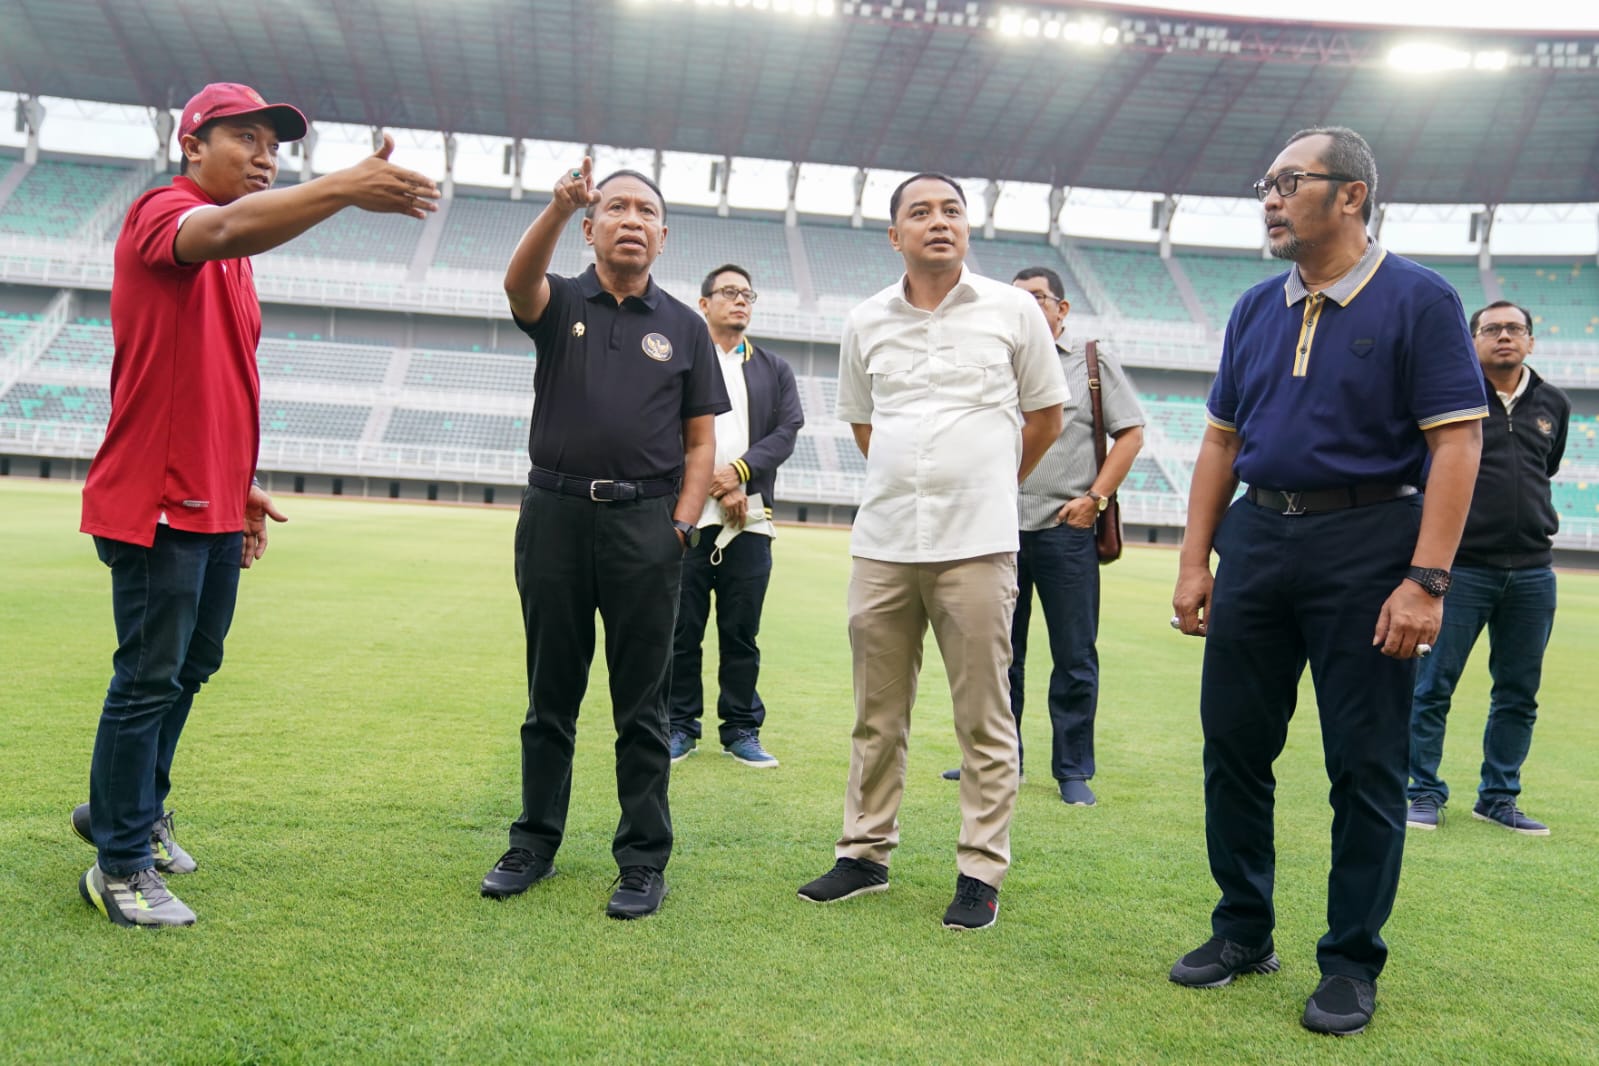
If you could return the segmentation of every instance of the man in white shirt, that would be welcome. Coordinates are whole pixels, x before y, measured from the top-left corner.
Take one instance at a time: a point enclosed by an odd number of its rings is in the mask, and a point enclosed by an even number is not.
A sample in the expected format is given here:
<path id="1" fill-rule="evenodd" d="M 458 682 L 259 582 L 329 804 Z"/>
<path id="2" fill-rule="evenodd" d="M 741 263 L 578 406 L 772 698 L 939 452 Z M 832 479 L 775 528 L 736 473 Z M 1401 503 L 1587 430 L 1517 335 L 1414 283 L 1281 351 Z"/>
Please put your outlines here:
<path id="1" fill-rule="evenodd" d="M 773 528 L 769 519 L 777 468 L 791 456 L 804 419 L 793 372 L 783 359 L 751 342 L 746 335 L 757 296 L 748 270 L 729 263 L 712 270 L 702 282 L 699 305 L 715 347 L 732 410 L 716 416 L 712 486 L 698 523 L 699 537 L 684 553 L 669 703 L 671 761 L 676 764 L 697 750 L 704 708 L 702 647 L 714 590 L 719 650 L 717 707 L 723 751 L 744 766 L 775 769 L 779 761 L 766 750 L 759 736 L 767 710 L 756 688 L 761 656 L 756 641 L 771 570 Z"/>
<path id="2" fill-rule="evenodd" d="M 909 725 L 926 630 L 930 622 L 949 676 L 956 731 L 963 753 L 957 889 L 943 920 L 947 928 L 974 929 L 995 923 L 999 887 L 1010 862 L 1009 829 L 1018 783 L 1018 739 L 1008 700 L 1009 635 L 1017 591 L 1017 486 L 1060 433 L 1069 393 L 1045 318 L 1030 294 L 965 270 L 969 233 L 964 192 L 951 177 L 920 173 L 900 185 L 891 196 L 890 242 L 906 263 L 904 277 L 855 308 L 847 319 L 841 344 L 838 418 L 849 423 L 868 465 L 864 498 L 854 524 L 848 608 L 856 708 L 844 821 L 833 870 L 799 889 L 800 898 L 822 904 L 888 888 L 888 855 L 897 844 Z"/>

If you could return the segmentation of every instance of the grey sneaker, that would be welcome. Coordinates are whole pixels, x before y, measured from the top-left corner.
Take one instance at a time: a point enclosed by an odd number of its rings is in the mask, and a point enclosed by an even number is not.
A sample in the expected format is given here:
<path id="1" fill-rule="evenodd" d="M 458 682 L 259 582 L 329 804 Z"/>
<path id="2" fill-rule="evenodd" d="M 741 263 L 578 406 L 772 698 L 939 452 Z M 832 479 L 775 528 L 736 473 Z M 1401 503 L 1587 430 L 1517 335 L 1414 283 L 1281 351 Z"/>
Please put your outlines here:
<path id="1" fill-rule="evenodd" d="M 738 763 L 756 768 L 774 768 L 779 766 L 779 761 L 764 749 L 759 739 L 758 734 L 752 731 L 745 731 L 736 736 L 733 742 L 724 747 L 724 754 L 731 755 Z"/>
<path id="2" fill-rule="evenodd" d="M 674 730 L 670 733 L 669 740 L 670 761 L 675 764 L 693 754 L 697 746 L 697 739 L 680 730 Z"/>
<path id="3" fill-rule="evenodd" d="M 156 868 L 161 874 L 181 874 L 194 872 L 197 868 L 197 861 L 176 842 L 173 835 L 173 812 L 165 811 L 153 826 L 150 840 L 152 857 Z M 71 825 L 75 835 L 90 845 L 94 845 L 90 823 L 90 808 L 88 802 L 76 806 L 71 813 Z"/>
<path id="4" fill-rule="evenodd" d="M 196 915 L 169 891 L 161 875 L 151 867 L 125 877 L 106 875 L 96 863 L 80 879 L 80 892 L 84 899 L 117 925 L 127 927 L 164 926 L 187 926 L 195 923 Z"/>
<path id="5" fill-rule="evenodd" d="M 1444 817 L 1442 806 L 1435 795 L 1423 794 L 1411 801 L 1407 810 L 1406 825 L 1408 829 L 1429 831 L 1438 829 L 1443 823 Z"/>
<path id="6" fill-rule="evenodd" d="M 1062 802 L 1068 805 L 1091 807 L 1097 805 L 1097 798 L 1085 779 L 1068 779 L 1060 782 L 1059 791 Z"/>

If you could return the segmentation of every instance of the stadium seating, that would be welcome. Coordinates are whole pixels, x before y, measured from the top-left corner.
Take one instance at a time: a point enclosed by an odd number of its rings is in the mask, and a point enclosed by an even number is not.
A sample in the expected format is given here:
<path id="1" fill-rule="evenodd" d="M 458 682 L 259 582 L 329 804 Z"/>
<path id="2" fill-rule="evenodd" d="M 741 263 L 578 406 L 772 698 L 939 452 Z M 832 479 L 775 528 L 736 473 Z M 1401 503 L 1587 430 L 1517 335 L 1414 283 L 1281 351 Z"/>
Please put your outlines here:
<path id="1" fill-rule="evenodd" d="M 1488 302 L 1483 290 L 1480 270 L 1475 263 L 1433 262 L 1422 263 L 1439 273 L 1454 287 L 1461 298 L 1465 314 L 1469 316 Z"/>
<path id="2" fill-rule="evenodd" d="M 1206 323 L 1216 330 L 1224 329 L 1234 304 L 1244 292 L 1265 279 L 1284 272 L 1288 265 L 1276 259 L 1263 259 L 1257 255 L 1221 255 L 1190 253 L 1177 253 L 1176 258 L 1187 276 L 1206 315 Z"/>
<path id="3" fill-rule="evenodd" d="M 1572 467 L 1599 468 L 1599 418 L 1577 414 L 1572 416 L 1568 429 L 1567 443 L 1564 458 L 1564 466 Z"/>
<path id="4" fill-rule="evenodd" d="M 1203 398 L 1172 396 L 1163 398 L 1146 394 L 1139 397 L 1149 420 L 1157 425 L 1173 443 L 1186 445 L 1197 444 L 1203 436 L 1206 423 Z"/>
<path id="5" fill-rule="evenodd" d="M 1079 283 L 1057 251 L 1040 237 L 1035 241 L 1023 241 L 1000 238 L 988 240 L 975 236 L 970 241 L 970 254 L 984 275 L 1008 282 L 1022 269 L 1038 266 L 1047 267 L 1057 272 L 1062 278 L 1066 297 L 1074 314 L 1092 314 L 1096 313 Z"/>
<path id="6" fill-rule="evenodd" d="M 276 380 L 375 386 L 383 382 L 393 355 L 391 347 L 286 338 L 264 337 L 258 349 L 257 362 L 262 381 Z"/>
<path id="7" fill-rule="evenodd" d="M 881 223 L 870 228 L 854 229 L 843 224 L 836 226 L 809 224 L 800 227 L 816 293 L 820 296 L 841 296 L 861 299 L 892 284 L 904 273 L 903 259 L 892 249 Z"/>
<path id="8" fill-rule="evenodd" d="M 793 275 L 783 223 L 776 221 L 723 219 L 673 210 L 667 217 L 668 231 L 665 253 L 656 261 L 655 272 L 664 281 L 697 293 L 706 273 L 718 265 L 729 262 L 741 265 L 752 273 L 756 291 L 794 291 L 797 286 Z"/>
<path id="9" fill-rule="evenodd" d="M 1578 341 L 1599 339 L 1599 270 L 1592 262 L 1541 265 L 1501 263 L 1496 265 L 1496 274 L 1505 298 L 1527 308 L 1533 315 L 1536 335 L 1550 339 Z"/>
<path id="10" fill-rule="evenodd" d="M 407 265 L 414 255 L 425 223 L 399 214 L 379 214 L 349 209 L 340 212 L 266 255 L 339 260 L 355 263 Z"/>
<path id="11" fill-rule="evenodd" d="M 362 435 L 370 410 L 365 406 L 267 400 L 262 403 L 261 418 L 261 429 L 263 437 L 283 437 L 299 439 L 358 440 Z"/>
<path id="12" fill-rule="evenodd" d="M 108 324 L 95 319 L 80 318 L 73 322 L 66 324 L 39 359 L 39 365 L 49 367 L 91 368 L 110 367 L 113 354 L 113 336 Z"/>
<path id="13" fill-rule="evenodd" d="M 1558 481 L 1553 484 L 1553 498 L 1557 512 L 1564 518 L 1581 519 L 1592 521 L 1599 520 L 1599 483 Z"/>
<path id="14" fill-rule="evenodd" d="M 824 469 L 818 452 L 817 437 L 802 433 L 797 439 L 794 452 L 787 465 L 792 465 L 794 469 L 806 471 L 818 471 Z"/>
<path id="15" fill-rule="evenodd" d="M 108 389 L 76 386 L 19 382 L 0 397 L 0 417 L 42 422 L 62 422 L 80 425 L 105 425 L 109 418 L 110 402 Z"/>
<path id="16" fill-rule="evenodd" d="M 1191 317 L 1165 265 L 1154 251 L 1137 251 L 1078 245 L 1077 250 L 1097 277 L 1106 294 L 1124 317 L 1172 321 L 1191 321 Z"/>
<path id="17" fill-rule="evenodd" d="M 548 198 L 516 200 L 461 195 L 453 199 L 433 261 L 435 266 L 453 269 L 482 270 L 502 273 L 522 234 L 548 202 Z M 567 276 L 578 274 L 587 266 L 579 222 L 571 221 L 563 232 L 551 264 L 552 272 Z"/>
<path id="18" fill-rule="evenodd" d="M 486 355 L 418 350 L 412 354 L 405 381 L 407 389 L 429 389 L 437 391 L 475 391 L 514 395 L 531 395 L 533 387 L 534 362 L 527 358 L 508 355 Z"/>
<path id="19" fill-rule="evenodd" d="M 44 160 L 37 162 L 0 209 L 0 232 L 40 237 L 68 238 L 76 234 L 131 171 L 127 166 Z"/>
<path id="20" fill-rule="evenodd" d="M 525 450 L 528 436 L 528 421 L 526 417 L 483 415 L 466 412 L 407 409 L 395 409 L 383 437 L 386 443 L 424 445 L 428 447 L 509 452 Z"/>
<path id="21" fill-rule="evenodd" d="M 1142 451 L 1137 457 L 1122 486 L 1123 491 L 1146 493 L 1169 494 L 1175 491 L 1166 476 L 1152 456 Z"/>
<path id="22" fill-rule="evenodd" d="M 38 315 L 0 311 L 0 359 L 8 354 L 35 326 Z"/>

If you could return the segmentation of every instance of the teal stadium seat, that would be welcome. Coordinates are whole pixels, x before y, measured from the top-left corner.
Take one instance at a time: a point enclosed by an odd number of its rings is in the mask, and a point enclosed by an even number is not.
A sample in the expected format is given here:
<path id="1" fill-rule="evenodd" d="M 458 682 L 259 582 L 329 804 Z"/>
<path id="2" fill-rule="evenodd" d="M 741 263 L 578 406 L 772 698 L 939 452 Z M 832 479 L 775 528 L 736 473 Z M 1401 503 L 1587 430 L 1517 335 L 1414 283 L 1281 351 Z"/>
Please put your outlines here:
<path id="1" fill-rule="evenodd" d="M 364 406 L 267 400 L 262 402 L 261 417 L 262 437 L 279 438 L 356 441 L 361 437 L 371 408 Z"/>
<path id="2" fill-rule="evenodd" d="M 1550 340 L 1591 341 L 1599 338 L 1599 269 L 1591 262 L 1569 262 L 1558 264 L 1539 265 L 1500 263 L 1495 269 L 1505 299 L 1525 307 L 1533 314 L 1536 335 Z"/>
<path id="3" fill-rule="evenodd" d="M 450 269 L 480 270 L 503 273 L 512 253 L 525 230 L 548 203 L 548 198 L 516 200 L 457 195 L 452 201 L 432 266 Z M 578 221 L 572 219 L 563 232 L 551 262 L 551 271 L 562 276 L 572 276 L 582 272 L 587 265 L 584 255 L 585 246 Z"/>
<path id="4" fill-rule="evenodd" d="M 862 299 L 896 282 L 904 272 L 903 261 L 889 244 L 884 223 L 873 222 L 868 228 L 854 229 L 845 225 L 836 226 L 809 224 L 800 227 L 815 290 L 818 296 L 838 296 Z"/>
<path id="5" fill-rule="evenodd" d="M 0 358 L 4 358 L 21 342 L 23 338 L 35 328 L 38 318 L 34 314 L 0 311 Z"/>
<path id="6" fill-rule="evenodd" d="M 75 322 L 66 324 L 39 359 L 39 366 L 86 369 L 110 367 L 114 353 L 112 329 L 95 319 L 78 318 Z"/>
<path id="7" fill-rule="evenodd" d="M 75 235 L 130 172 L 130 167 L 47 160 L 36 163 L 0 209 L 0 232 L 39 237 L 68 238 Z"/>
<path id="8" fill-rule="evenodd" d="M 429 350 L 413 352 L 404 384 L 409 389 L 428 389 L 447 392 L 473 391 L 507 395 L 524 395 L 531 397 L 533 391 L 534 361 L 526 357 L 510 355 L 478 354 Z"/>
<path id="9" fill-rule="evenodd" d="M 794 291 L 797 287 L 793 275 L 783 223 L 769 220 L 737 220 L 673 211 L 667 216 L 668 232 L 665 251 L 655 264 L 655 274 L 661 280 L 697 294 L 705 275 L 718 265 L 729 262 L 737 264 L 752 272 L 756 291 Z"/>
<path id="10" fill-rule="evenodd" d="M 1110 299 L 1124 317 L 1189 322 L 1191 317 L 1165 266 L 1154 251 L 1134 251 L 1079 245 L 1078 249 Z"/>
<path id="11" fill-rule="evenodd" d="M 279 380 L 376 387 L 384 382 L 393 354 L 391 347 L 264 336 L 257 350 L 258 368 L 263 381 Z"/>
<path id="12" fill-rule="evenodd" d="M 970 242 L 970 254 L 984 275 L 1007 283 L 1022 269 L 1041 266 L 1050 268 L 1061 276 L 1066 297 L 1074 313 L 1091 315 L 1096 313 L 1079 283 L 1056 249 L 1050 246 L 1042 237 L 1029 241 L 1000 238 L 988 240 L 974 235 Z"/>
<path id="13" fill-rule="evenodd" d="M 435 448 L 501 452 L 525 452 L 529 430 L 527 417 L 485 415 L 466 412 L 408 409 L 401 408 L 393 412 L 383 438 L 385 443 L 411 445 Z"/>
<path id="14" fill-rule="evenodd" d="M 1285 272 L 1288 264 L 1274 259 L 1263 259 L 1258 255 L 1223 255 L 1192 253 L 1174 253 L 1180 266 L 1190 281 L 1197 297 L 1205 312 L 1207 324 L 1218 331 L 1224 329 L 1235 303 L 1244 292 L 1266 279 Z"/>
<path id="15" fill-rule="evenodd" d="M 108 389 L 100 388 L 19 382 L 0 397 L 0 417 L 38 422 L 62 422 L 90 426 L 104 426 L 109 419 L 110 402 Z"/>

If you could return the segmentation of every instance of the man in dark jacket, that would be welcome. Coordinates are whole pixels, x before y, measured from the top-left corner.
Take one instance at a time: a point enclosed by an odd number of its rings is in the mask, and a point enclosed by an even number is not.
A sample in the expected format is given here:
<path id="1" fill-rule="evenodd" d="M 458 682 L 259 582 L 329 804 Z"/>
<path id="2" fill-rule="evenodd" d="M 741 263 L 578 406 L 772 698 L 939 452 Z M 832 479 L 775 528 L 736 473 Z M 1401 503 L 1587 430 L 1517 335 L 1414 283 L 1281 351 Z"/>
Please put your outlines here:
<path id="1" fill-rule="evenodd" d="M 729 263 L 709 272 L 702 284 L 699 305 L 716 347 L 732 410 L 715 418 L 716 454 L 710 494 L 698 523 L 702 536 L 685 554 L 675 635 L 670 707 L 670 749 L 673 763 L 693 753 L 700 737 L 703 711 L 702 644 L 714 588 L 720 657 L 718 710 L 723 751 L 742 764 L 757 768 L 775 768 L 779 761 L 763 748 L 759 736 L 767 711 L 756 689 L 760 660 L 756 639 L 771 568 L 771 511 L 776 470 L 792 453 L 804 420 L 793 372 L 783 359 L 752 344 L 745 335 L 757 295 L 746 269 Z"/>
<path id="2" fill-rule="evenodd" d="M 1412 711 L 1408 828 L 1434 830 L 1441 824 L 1450 789 L 1438 775 L 1450 701 L 1474 644 L 1486 624 L 1489 632 L 1492 686 L 1483 750 L 1479 795 L 1472 816 L 1526 835 L 1547 835 L 1550 829 L 1519 811 L 1520 769 L 1530 749 L 1543 658 L 1556 610 L 1556 582 L 1552 567 L 1552 536 L 1559 526 L 1549 483 L 1562 464 L 1571 406 L 1565 394 L 1523 365 L 1534 346 L 1530 313 L 1502 299 L 1473 314 L 1470 327 L 1489 388 L 1498 394 L 1483 425 L 1482 456 L 1436 649 L 1419 668 Z"/>

